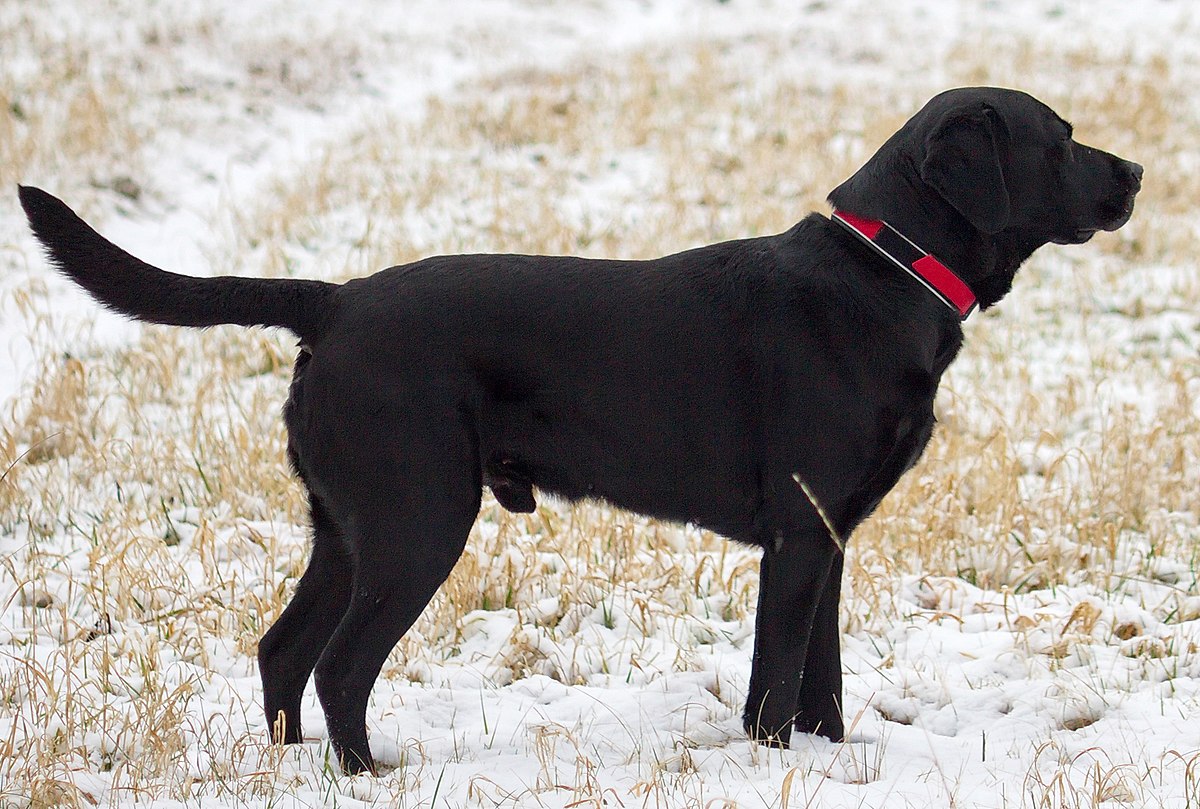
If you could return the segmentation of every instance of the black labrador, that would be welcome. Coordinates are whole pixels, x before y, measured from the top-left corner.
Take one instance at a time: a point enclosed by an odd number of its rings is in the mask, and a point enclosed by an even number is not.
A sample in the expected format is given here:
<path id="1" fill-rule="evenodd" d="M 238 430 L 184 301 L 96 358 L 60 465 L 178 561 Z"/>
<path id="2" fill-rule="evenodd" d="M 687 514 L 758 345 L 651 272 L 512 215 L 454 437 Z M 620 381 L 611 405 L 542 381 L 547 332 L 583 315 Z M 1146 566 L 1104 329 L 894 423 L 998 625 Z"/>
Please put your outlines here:
<path id="1" fill-rule="evenodd" d="M 20 188 L 21 205 L 51 261 L 107 307 L 144 321 L 185 326 L 283 326 L 301 340 L 285 414 L 290 462 L 309 492 L 314 538 L 310 563 L 289 605 L 258 646 L 266 713 L 275 741 L 299 742 L 301 694 L 312 672 L 334 747 L 346 772 L 374 770 L 364 721 L 369 694 L 385 658 L 441 585 L 462 552 L 486 484 L 510 511 L 532 511 L 535 488 L 570 499 L 595 498 L 656 518 L 691 523 L 763 549 L 756 640 L 743 724 L 751 738 L 784 746 L 796 730 L 842 738 L 838 610 L 843 541 L 920 456 L 934 429 L 934 392 L 964 339 L 961 322 L 974 306 L 991 307 L 1007 293 L 1020 263 L 1045 243 L 1078 244 L 1127 222 L 1143 175 L 1141 166 L 1073 141 L 1071 125 L 1027 93 L 995 88 L 961 88 L 935 96 L 858 171 L 830 194 L 833 217 L 812 213 L 783 234 L 711 245 L 646 262 L 515 255 L 437 256 L 338 285 L 311 280 L 186 277 L 150 267 L 102 238 L 55 198 L 35 188 Z"/>

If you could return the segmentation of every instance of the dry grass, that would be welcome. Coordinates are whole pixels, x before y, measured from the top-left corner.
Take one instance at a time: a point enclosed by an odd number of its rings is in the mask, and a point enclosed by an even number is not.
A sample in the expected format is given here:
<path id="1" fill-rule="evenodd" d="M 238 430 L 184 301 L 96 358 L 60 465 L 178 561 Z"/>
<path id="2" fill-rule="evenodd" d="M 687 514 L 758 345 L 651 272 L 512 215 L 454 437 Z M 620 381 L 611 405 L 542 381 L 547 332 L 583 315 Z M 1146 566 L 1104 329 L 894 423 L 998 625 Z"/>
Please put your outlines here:
<path id="1" fill-rule="evenodd" d="M 93 172 L 101 165 L 107 166 L 119 155 L 138 155 L 142 140 L 135 123 L 126 114 L 135 93 L 124 73 L 104 71 L 91 61 L 89 52 L 68 42 L 56 41 L 29 16 L 0 22 L 0 43 L 20 43 L 45 56 L 38 64 L 20 63 L 16 57 L 21 51 L 7 46 L 0 55 L 0 182 L 7 188 L 62 160 L 76 165 L 81 173 Z M 138 165 L 132 164 L 129 171 L 137 171 Z"/>
<path id="2" fill-rule="evenodd" d="M 202 797 L 267 801 L 314 777 L 292 754 L 267 750 L 250 689 L 255 641 L 279 613 L 303 567 L 303 501 L 286 471 L 278 409 L 285 396 L 291 349 L 279 334 L 217 329 L 200 335 L 150 327 L 128 348 L 63 357 L 46 334 L 42 366 L 11 407 L 0 435 L 0 592 L 20 614 L 0 665 L 0 785 L 33 806 L 94 804 L 99 772 L 118 796 L 198 801 Z M 916 576 L 929 578 L 928 609 L 943 610 L 937 582 L 950 578 L 1005 595 L 1084 584 L 1115 596 L 1146 581 L 1175 586 L 1179 597 L 1146 608 L 1168 625 L 1196 618 L 1195 492 L 1200 490 L 1200 409 L 1194 333 L 1160 334 L 1162 311 L 1200 304 L 1195 273 L 1176 272 L 1200 246 L 1192 229 L 1178 227 L 1200 195 L 1200 168 L 1183 159 L 1181 146 L 1197 126 L 1172 104 L 1175 78 L 1166 62 L 1128 73 L 1121 58 L 1096 51 L 994 50 L 982 65 L 968 41 L 955 57 L 959 83 L 1005 83 L 1031 62 L 1052 78 L 1034 91 L 1075 120 L 1081 138 L 1143 161 L 1150 179 L 1131 228 L 1074 254 L 1053 253 L 1018 279 L 1019 329 L 1003 310 L 972 321 L 967 350 L 938 402 L 942 426 L 920 466 L 905 478 L 850 544 L 848 632 L 875 635 L 912 618 L 902 596 Z M 507 75 L 460 98 L 435 101 L 419 124 L 388 120 L 367 125 L 284 177 L 234 220 L 234 232 L 212 257 L 252 273 L 351 276 L 435 252 L 514 251 L 644 257 L 719 239 L 780 231 L 811 209 L 900 122 L 905 111 L 801 80 L 757 80 L 742 59 L 745 43 L 670 54 L 646 52 L 619 64 Z M 648 672 L 687 671 L 714 641 L 703 636 L 753 616 L 757 557 L 703 532 L 654 523 L 598 505 L 543 504 L 533 516 L 511 516 L 488 500 L 452 578 L 388 662 L 383 677 L 420 681 L 457 655 L 480 612 L 512 611 L 518 627 L 489 668 L 495 678 L 541 674 L 567 684 L 581 683 L 608 663 L 567 642 L 588 616 L 641 622 L 647 637 L 667 623 L 699 636 L 676 660 L 645 662 Z M 40 76 L 14 80 L 0 70 L 0 183 L 120 151 L 134 168 L 146 150 L 118 72 L 99 78 L 84 54 L 65 51 Z M 1145 800 L 1165 772 L 1183 772 L 1191 796 L 1200 788 L 1195 754 L 1181 753 L 1143 766 L 1059 753 L 1047 742 L 1012 805 L 1072 807 Z M 529 742 L 543 769 L 529 796 L 569 796 L 569 805 L 601 805 L 600 755 L 580 745 L 572 729 L 546 726 Z M 620 800 L 649 805 L 707 805 L 690 748 L 684 745 Z M 399 767 L 380 784 L 337 786 L 352 797 L 396 800 L 419 784 L 427 795 L 440 767 L 411 739 L 400 743 Z M 1138 636 L 1082 607 L 1036 652 L 1052 660 L 1089 641 L 1119 646 Z M 1118 319 L 1131 339 L 1080 359 L 1092 331 L 1111 333 Z M 480 775 L 469 793 L 482 803 L 517 799 Z M 1074 291 L 1071 317 L 1032 288 Z M 1063 351 L 1062 375 L 1025 361 L 1046 351 Z M 1154 379 L 1137 396 L 1104 388 L 1112 380 Z M 1129 262 L 1162 278 L 1146 286 L 1129 281 Z M 883 762 L 864 753 L 859 779 L 878 778 Z M 717 681 L 713 692 L 732 715 L 738 699 Z M 212 672 L 216 655 L 232 652 L 236 670 Z M 215 711 L 216 704 L 250 707 L 251 716 Z M 26 21 L 0 39 L 37 34 Z M 799 804 L 789 775 L 781 804 Z M 784 58 L 785 43 L 768 44 L 766 58 Z M 575 772 L 557 771 L 565 755 Z"/>

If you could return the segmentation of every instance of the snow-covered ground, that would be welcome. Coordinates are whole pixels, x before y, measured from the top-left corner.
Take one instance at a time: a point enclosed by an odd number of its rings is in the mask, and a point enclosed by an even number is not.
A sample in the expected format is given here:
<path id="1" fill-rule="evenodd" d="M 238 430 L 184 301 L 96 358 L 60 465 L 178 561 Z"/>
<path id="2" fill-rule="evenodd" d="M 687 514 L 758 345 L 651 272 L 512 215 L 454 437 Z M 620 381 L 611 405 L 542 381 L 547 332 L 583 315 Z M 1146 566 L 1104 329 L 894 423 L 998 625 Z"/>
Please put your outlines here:
<path id="1" fill-rule="evenodd" d="M 506 230 L 506 206 L 542 204 L 576 252 L 641 255 L 790 225 L 754 209 L 800 218 L 829 189 L 804 186 L 840 159 L 859 159 L 938 88 L 973 82 L 1005 83 L 1067 105 L 1080 139 L 1147 163 L 1145 200 L 1128 228 L 1080 249 L 1049 249 L 1026 267 L 1008 301 L 967 323 L 968 347 L 939 402 L 944 436 L 855 541 L 844 615 L 848 743 L 798 737 L 789 752 L 755 747 L 741 735 L 739 714 L 749 672 L 756 570 L 754 554 L 684 528 L 658 526 L 601 508 L 552 505 L 528 520 L 485 506 L 464 571 L 393 656 L 367 710 L 373 750 L 387 770 L 380 778 L 336 778 L 325 759 L 323 719 L 310 689 L 303 711 L 308 743 L 282 752 L 268 747 L 252 646 L 303 566 L 305 528 L 279 454 L 278 411 L 286 385 L 287 343 L 264 334 L 194 337 L 137 327 L 105 313 L 45 268 L 11 193 L 0 205 L 0 788 L 0 805 L 311 806 L 1200 806 L 1200 603 L 1194 550 L 1200 538 L 1200 291 L 1192 214 L 1200 194 L 1200 13 L 1178 0 L 843 2 L 760 0 L 345 0 L 330 6 L 276 0 L 0 2 L 0 178 L 51 189 L 139 257 L 177 271 L 338 277 L 405 258 L 385 250 L 552 249 L 532 224 Z M 787 154 L 786 174 L 729 198 L 709 175 L 738 183 L 739 146 L 774 128 L 780 103 L 843 116 L 826 152 Z M 650 136 L 633 135 L 621 83 L 653 83 L 643 97 L 677 105 L 683 158 Z M 545 129 L 503 118 L 546 86 L 553 120 L 599 109 L 612 118 Z M 429 187 L 429 205 L 383 205 L 390 188 L 409 181 Z M 683 106 L 691 83 L 732 98 L 702 110 Z M 453 119 L 471 109 L 497 114 L 494 131 Z M 472 171 L 486 182 L 445 191 Z M 233 482 L 276 477 L 262 492 Z"/>

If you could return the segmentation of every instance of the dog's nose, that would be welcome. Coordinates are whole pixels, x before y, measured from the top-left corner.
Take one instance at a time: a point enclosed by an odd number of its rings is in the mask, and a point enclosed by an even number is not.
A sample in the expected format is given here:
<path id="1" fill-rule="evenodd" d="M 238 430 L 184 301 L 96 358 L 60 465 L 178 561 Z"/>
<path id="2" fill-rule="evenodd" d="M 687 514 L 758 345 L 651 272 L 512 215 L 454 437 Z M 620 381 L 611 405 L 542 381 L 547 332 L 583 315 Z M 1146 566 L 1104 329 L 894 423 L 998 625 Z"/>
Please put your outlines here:
<path id="1" fill-rule="evenodd" d="M 1136 184 L 1136 186 L 1140 188 L 1144 170 L 1142 165 L 1131 161 L 1124 161 L 1125 167 L 1129 172 Z"/>

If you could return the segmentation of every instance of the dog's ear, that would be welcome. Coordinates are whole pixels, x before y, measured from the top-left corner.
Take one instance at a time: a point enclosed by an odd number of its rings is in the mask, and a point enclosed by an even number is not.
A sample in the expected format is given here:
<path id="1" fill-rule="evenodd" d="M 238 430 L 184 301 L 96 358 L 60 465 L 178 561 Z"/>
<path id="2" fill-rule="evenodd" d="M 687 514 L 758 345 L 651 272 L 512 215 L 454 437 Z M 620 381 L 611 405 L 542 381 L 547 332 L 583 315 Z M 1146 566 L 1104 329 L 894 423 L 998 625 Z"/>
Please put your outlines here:
<path id="1" fill-rule="evenodd" d="M 1007 226 L 1010 216 L 1010 201 L 1002 168 L 1001 143 L 1005 126 L 995 109 L 985 104 L 973 110 L 956 109 L 949 112 L 927 137 L 920 172 L 922 180 L 933 188 L 977 229 L 988 234 L 998 233 Z"/>

